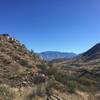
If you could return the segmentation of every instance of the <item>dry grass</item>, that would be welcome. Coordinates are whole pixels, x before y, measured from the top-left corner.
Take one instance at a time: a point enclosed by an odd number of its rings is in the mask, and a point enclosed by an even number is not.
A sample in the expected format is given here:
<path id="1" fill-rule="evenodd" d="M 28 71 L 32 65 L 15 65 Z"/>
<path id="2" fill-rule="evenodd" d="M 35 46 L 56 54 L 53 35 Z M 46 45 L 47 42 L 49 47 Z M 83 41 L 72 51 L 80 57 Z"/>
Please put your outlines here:
<path id="1" fill-rule="evenodd" d="M 0 100 L 46 100 L 46 95 L 37 95 L 37 93 L 44 94 L 40 92 L 44 92 L 45 94 L 44 90 L 44 86 L 42 86 L 36 87 L 38 86 L 32 87 L 27 86 L 29 87 L 22 87 L 19 89 L 20 88 L 16 88 L 12 87 L 14 88 L 7 86 L 9 85 L 0 85 L 0 89 L 2 89 L 2 95 L 0 95 Z M 53 93 L 52 97 L 55 96 L 60 97 L 58 98 L 62 98 L 62 100 L 100 100 L 100 93 L 96 93 L 96 95 L 92 95 L 88 93 L 84 92 L 76 91 L 76 92 L 75 94 L 71 94 L 67 92 L 61 92 L 57 90 L 53 89 Z M 51 98 L 50 100 L 52 100 Z"/>

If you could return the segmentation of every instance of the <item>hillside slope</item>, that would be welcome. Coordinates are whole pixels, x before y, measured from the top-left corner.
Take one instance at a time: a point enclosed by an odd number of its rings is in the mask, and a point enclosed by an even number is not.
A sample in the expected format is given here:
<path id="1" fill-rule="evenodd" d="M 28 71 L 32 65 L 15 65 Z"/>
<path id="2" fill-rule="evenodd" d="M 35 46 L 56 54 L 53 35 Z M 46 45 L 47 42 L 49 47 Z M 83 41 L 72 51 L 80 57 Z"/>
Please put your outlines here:
<path id="1" fill-rule="evenodd" d="M 53 62 L 48 63 L 42 60 L 41 59 L 36 53 L 31 52 L 22 44 L 17 40 L 16 39 L 11 37 L 7 34 L 1 34 L 0 37 L 0 100 L 78 100 L 76 99 L 83 100 L 99 100 L 100 96 L 100 73 L 99 71 L 100 67 L 96 67 L 96 69 L 94 69 L 94 62 L 89 61 L 88 63 L 86 62 L 82 62 L 81 63 L 79 59 L 76 60 L 75 58 L 67 60 L 64 60 L 56 62 L 51 63 Z M 89 70 L 88 66 L 90 67 L 90 64 L 93 68 Z M 96 65 L 98 63 L 96 62 L 95 62 Z M 100 64 L 99 62 L 97 66 Z"/>
<path id="2" fill-rule="evenodd" d="M 82 57 L 86 60 L 91 60 L 100 59 L 100 43 L 97 44 L 87 51 L 86 52 L 82 54 Z"/>
<path id="3" fill-rule="evenodd" d="M 15 84 L 14 80 L 12 78 L 19 76 L 21 75 L 19 74 L 26 74 L 24 73 L 29 72 L 33 70 L 33 68 L 36 72 L 37 70 L 36 64 L 37 66 L 37 64 L 41 64 L 42 62 L 42 61 L 37 54 L 33 53 L 35 54 L 33 54 L 26 48 L 24 44 L 22 44 L 17 40 L 16 39 L 11 37 L 7 34 L 1 34 L 0 37 L 0 81 L 1 83 L 5 83 L 6 85 L 6 83 L 12 85 L 10 84 L 16 85 L 17 83 Z"/>

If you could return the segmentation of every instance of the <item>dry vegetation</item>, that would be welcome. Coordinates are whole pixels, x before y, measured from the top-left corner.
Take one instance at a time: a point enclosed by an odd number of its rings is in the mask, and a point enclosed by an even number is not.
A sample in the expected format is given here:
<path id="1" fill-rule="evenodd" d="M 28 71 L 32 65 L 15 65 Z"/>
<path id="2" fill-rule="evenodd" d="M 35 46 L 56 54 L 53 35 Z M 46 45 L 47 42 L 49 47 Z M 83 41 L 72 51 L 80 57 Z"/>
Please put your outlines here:
<path id="1" fill-rule="evenodd" d="M 100 59 L 91 60 L 87 62 L 84 61 L 78 57 L 73 59 L 67 60 L 62 60 L 50 62 L 50 63 L 42 61 L 38 55 L 32 51 L 27 50 L 25 46 L 15 39 L 11 38 L 10 36 L 6 34 L 7 35 L 1 35 L 0 38 L 0 100 L 100 100 Z"/>

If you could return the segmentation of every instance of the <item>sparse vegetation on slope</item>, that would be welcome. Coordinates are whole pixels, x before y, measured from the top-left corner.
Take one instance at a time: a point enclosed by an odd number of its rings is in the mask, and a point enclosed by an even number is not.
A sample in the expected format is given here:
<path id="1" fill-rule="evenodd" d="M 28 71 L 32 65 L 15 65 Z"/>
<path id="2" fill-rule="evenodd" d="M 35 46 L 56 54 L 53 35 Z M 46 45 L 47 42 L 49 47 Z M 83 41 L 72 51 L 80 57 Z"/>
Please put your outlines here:
<path id="1" fill-rule="evenodd" d="M 86 62 L 84 61 L 82 56 L 79 56 L 72 59 L 66 59 L 49 62 L 49 63 L 42 60 L 41 59 L 33 50 L 29 51 L 25 46 L 26 45 L 22 44 L 17 40 L 11 37 L 7 34 L 3 34 L 1 35 L 0 36 L 0 100 L 44 100 L 48 99 L 50 100 L 54 99 L 65 100 L 77 100 L 77 98 L 80 100 L 99 100 L 100 94 L 99 95 L 100 89 L 100 59 L 93 59 Z"/>

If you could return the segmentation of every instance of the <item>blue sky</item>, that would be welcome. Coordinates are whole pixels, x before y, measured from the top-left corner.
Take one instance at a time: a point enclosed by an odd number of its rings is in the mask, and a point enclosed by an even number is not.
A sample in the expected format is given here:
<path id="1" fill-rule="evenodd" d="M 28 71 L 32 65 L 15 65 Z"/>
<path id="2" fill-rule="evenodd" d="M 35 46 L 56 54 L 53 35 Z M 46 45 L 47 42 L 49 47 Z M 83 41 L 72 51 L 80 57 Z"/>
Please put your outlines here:
<path id="1" fill-rule="evenodd" d="M 71 52 L 80 53 L 85 51 L 97 43 L 100 42 L 100 0 L 0 0 L 0 33 L 10 33 L 10 35 L 16 38 L 26 45 L 29 49 L 32 49 L 37 52 L 46 51 L 58 51 Z"/>

